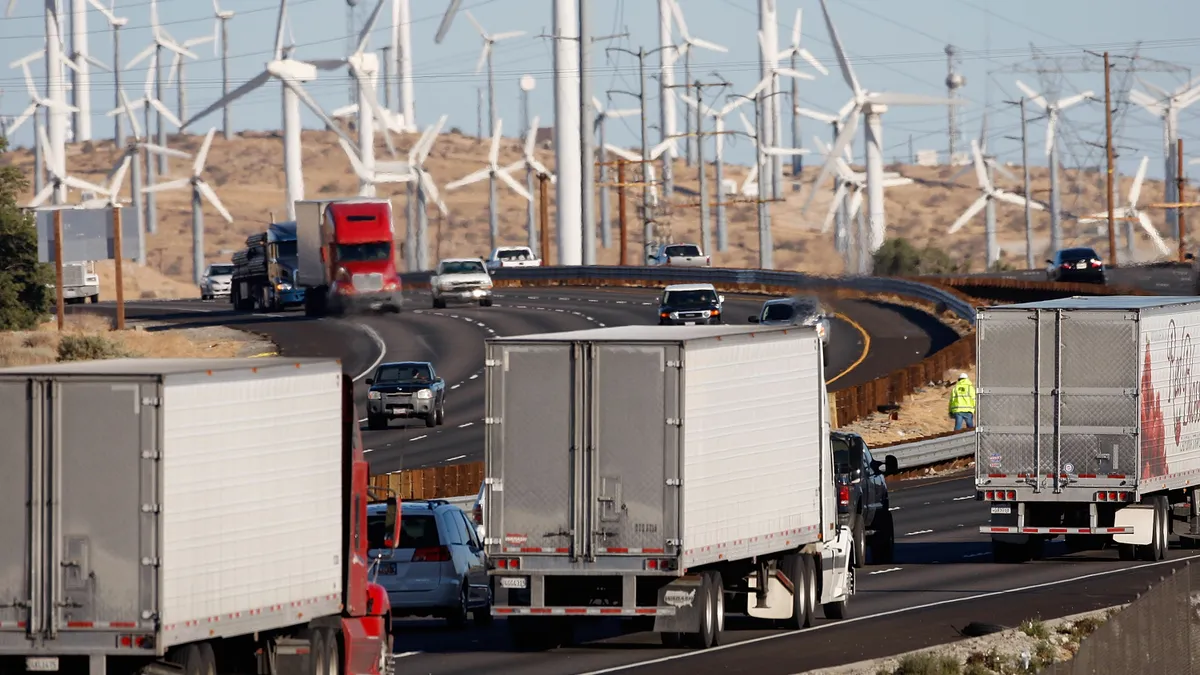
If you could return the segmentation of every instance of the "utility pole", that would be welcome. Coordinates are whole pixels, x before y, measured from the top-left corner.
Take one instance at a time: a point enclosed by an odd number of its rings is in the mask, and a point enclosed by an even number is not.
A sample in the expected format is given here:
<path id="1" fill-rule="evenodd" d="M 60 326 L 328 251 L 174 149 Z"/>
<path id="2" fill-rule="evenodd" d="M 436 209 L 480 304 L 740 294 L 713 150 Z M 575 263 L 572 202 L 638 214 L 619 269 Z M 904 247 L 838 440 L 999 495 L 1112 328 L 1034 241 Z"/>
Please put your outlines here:
<path id="1" fill-rule="evenodd" d="M 1184 169 L 1183 138 L 1177 139 L 1177 194 L 1181 205 L 1178 209 L 1178 222 L 1179 226 L 1178 249 L 1178 257 L 1181 262 L 1185 260 L 1186 252 L 1186 240 L 1187 232 L 1185 218 L 1185 208 L 1182 206 L 1185 194 L 1185 178 Z"/>
<path id="2" fill-rule="evenodd" d="M 383 108 L 387 110 L 391 110 L 392 95 L 391 94 L 391 68 L 393 63 L 390 57 L 391 50 L 390 46 L 384 46 L 381 48 L 382 54 Z"/>
<path id="3" fill-rule="evenodd" d="M 540 230 L 540 243 L 542 264 L 547 266 L 551 263 L 549 240 L 549 187 L 550 183 L 549 176 L 545 174 L 539 174 Z"/>
<path id="4" fill-rule="evenodd" d="M 1112 126 L 1111 75 L 1109 52 L 1105 51 L 1103 55 L 1104 61 L 1106 146 L 1107 168 L 1106 188 L 1107 196 L 1107 218 L 1108 228 L 1109 262 L 1110 267 L 1115 267 L 1117 263 L 1117 251 L 1115 227 L 1114 198 L 1114 157 Z"/>
<path id="5" fill-rule="evenodd" d="M 618 265 L 623 266 L 628 265 L 627 258 L 628 235 L 627 218 L 627 197 L 624 185 L 626 177 L 626 160 L 622 159 L 618 159 L 617 174 L 618 183 L 622 186 L 618 188 L 619 237 L 620 235 L 619 253 L 619 260 Z"/>
<path id="6" fill-rule="evenodd" d="M 1004 101 L 1011 105 L 1016 105 L 1020 106 L 1021 124 L 1021 135 L 1019 139 L 1022 145 L 1023 187 L 1025 202 L 1024 208 L 1025 214 L 1025 236 L 1027 269 L 1034 269 L 1033 228 L 1032 224 L 1031 189 L 1028 156 L 1026 107 L 1026 101 L 1024 96 L 1017 101 Z M 1005 137 L 1010 140 L 1019 140 L 1013 137 Z"/>
<path id="7" fill-rule="evenodd" d="M 690 146 L 693 135 L 695 139 L 696 162 L 698 170 L 700 227 L 703 250 L 711 253 L 713 249 L 713 240 L 710 213 L 710 202 L 708 196 L 708 180 L 703 145 L 706 134 L 703 126 L 704 108 L 703 93 L 705 89 L 716 87 L 724 88 L 730 86 L 728 81 L 704 82 L 697 80 L 693 82 L 686 82 L 682 85 L 670 85 L 666 88 L 685 87 L 689 93 L 695 89 L 694 122 L 689 115 L 684 135 Z M 718 202 L 722 201 L 720 194 L 721 189 L 720 182 L 723 176 L 718 176 Z"/>
<path id="8" fill-rule="evenodd" d="M 648 56 L 665 49 L 674 49 L 670 47 L 661 47 L 648 52 L 641 46 L 637 52 L 622 48 L 610 47 L 605 51 L 615 51 L 622 52 L 635 56 L 638 60 L 639 84 L 639 93 L 634 93 L 621 90 L 609 90 L 608 94 L 619 93 L 638 98 L 640 105 L 641 157 L 642 172 L 643 208 L 642 218 L 643 222 L 643 245 L 647 245 L 654 240 L 654 225 L 651 208 L 651 193 L 652 183 L 648 179 L 647 166 L 650 161 L 647 110 L 645 61 Z"/>

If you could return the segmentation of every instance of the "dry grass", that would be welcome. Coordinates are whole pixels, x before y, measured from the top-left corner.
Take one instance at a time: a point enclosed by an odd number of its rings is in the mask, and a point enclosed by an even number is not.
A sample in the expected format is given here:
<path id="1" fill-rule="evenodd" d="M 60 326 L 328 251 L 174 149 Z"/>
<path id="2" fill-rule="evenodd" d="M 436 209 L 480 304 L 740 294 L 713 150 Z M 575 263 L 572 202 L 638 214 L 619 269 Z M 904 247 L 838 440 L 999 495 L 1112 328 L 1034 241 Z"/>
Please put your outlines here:
<path id="1" fill-rule="evenodd" d="M 37 330 L 0 333 L 0 367 L 25 366 L 53 363 L 61 359 L 64 354 L 79 354 L 78 343 L 83 342 L 93 355 L 110 357 L 123 356 L 154 358 L 226 358 L 239 356 L 248 343 L 248 338 L 227 329 L 192 329 L 149 331 L 138 325 L 122 331 L 113 331 L 111 321 L 105 317 L 89 314 L 75 314 L 67 317 L 63 332 L 59 334 L 55 321 L 45 322 Z M 63 350 L 64 340 L 71 344 Z"/>
<path id="2" fill-rule="evenodd" d="M 868 417 L 845 426 L 842 430 L 860 434 L 869 445 L 895 442 L 924 437 L 953 430 L 953 421 L 948 415 L 949 389 L 941 386 L 927 386 L 922 390 L 907 397 L 902 403 L 896 421 L 882 413 L 875 413 Z M 952 382 L 962 370 L 953 370 L 946 373 L 942 379 Z M 972 366 L 964 370 L 974 380 L 976 369 Z"/>
<path id="3" fill-rule="evenodd" d="M 240 248 L 249 233 L 260 231 L 271 218 L 282 219 L 285 212 L 281 138 L 277 132 L 249 132 L 227 142 L 218 134 L 211 149 L 206 176 L 236 220 L 231 226 L 206 207 L 205 242 L 208 261 L 229 258 L 219 251 Z M 958 167 L 891 166 L 916 181 L 913 185 L 887 189 L 890 236 L 905 236 L 920 245 L 933 243 L 982 268 L 983 215 L 951 237 L 944 232 L 979 194 L 971 171 L 952 181 Z M 819 231 L 833 191 L 825 184 L 806 216 L 799 213 L 817 168 L 807 168 L 800 182 L 785 182 L 785 203 L 772 204 L 777 268 L 827 274 L 841 273 L 843 267 L 828 235 Z M 432 209 L 431 256 L 486 255 L 489 244 L 487 224 L 487 181 L 443 194 L 451 212 L 447 223 Z M 159 194 L 160 229 L 147 241 L 148 267 L 190 288 L 191 280 L 191 227 L 190 192 L 180 191 Z M 331 131 L 304 131 L 303 162 L 308 197 L 347 196 L 357 193 L 357 181 Z M 446 133 L 437 140 L 426 166 L 440 185 L 483 167 L 487 144 L 472 137 Z M 758 258 L 753 204 L 745 203 L 728 207 L 730 251 L 712 252 L 714 265 L 725 267 L 754 267 Z M 677 204 L 662 221 L 674 240 L 699 240 L 697 209 L 681 204 L 695 200 L 698 171 L 676 164 Z M 1083 214 L 1103 210 L 1103 175 L 1067 170 L 1063 172 L 1063 209 Z M 68 145 L 67 163 L 73 175 L 101 183 L 118 156 L 110 142 Z M 1024 259 L 1023 209 L 1001 203 L 997 208 L 1000 244 L 1009 258 Z M 525 201 L 501 185 L 501 244 L 517 244 L 525 242 Z M 1099 243 L 1094 226 L 1078 225 L 1068 213 L 1063 219 L 1067 244 Z M 404 187 L 400 185 L 379 186 L 379 196 L 391 197 L 396 208 L 398 238 L 404 238 Z M 195 295 L 195 289 L 153 282 L 147 272 L 136 292 Z M 630 194 L 631 252 L 640 261 L 640 227 L 636 223 L 640 189 Z M 6 153 L 3 160 L 32 174 L 32 153 L 23 149 Z M 1038 200 L 1048 200 L 1048 172 L 1034 167 L 1032 191 Z M 203 137 L 196 135 L 176 135 L 169 140 L 172 147 L 195 153 Z M 519 159 L 520 141 L 510 138 L 504 141 L 500 161 L 506 163 Z M 1141 203 L 1162 201 L 1162 182 L 1146 181 Z M 1047 247 L 1048 215 L 1035 212 L 1035 227 L 1043 236 L 1038 249 Z M 415 135 L 396 135 L 397 152 L 405 156 Z M 600 264 L 616 264 L 616 246 L 598 252 Z M 743 180 L 748 167 L 728 166 L 727 178 Z M 187 169 L 183 160 L 171 160 L 171 174 L 180 177 Z M 1154 253 L 1143 236 L 1139 239 L 1140 257 L 1151 258 Z M 553 151 L 540 148 L 538 157 L 553 170 Z M 998 175 L 998 186 L 1019 192 L 1021 186 Z M 1124 178 L 1116 194 L 1125 196 L 1131 179 Z M 380 139 L 376 156 L 388 159 L 386 147 Z M 616 215 L 616 192 L 610 194 Z"/>

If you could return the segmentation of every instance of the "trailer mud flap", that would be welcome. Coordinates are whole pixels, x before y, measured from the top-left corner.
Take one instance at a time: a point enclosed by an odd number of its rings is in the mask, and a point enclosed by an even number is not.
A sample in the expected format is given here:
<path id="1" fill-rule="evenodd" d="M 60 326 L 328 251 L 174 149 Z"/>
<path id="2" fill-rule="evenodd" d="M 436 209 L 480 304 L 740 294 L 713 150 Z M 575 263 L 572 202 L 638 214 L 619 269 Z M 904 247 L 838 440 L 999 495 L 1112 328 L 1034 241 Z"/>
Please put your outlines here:
<path id="1" fill-rule="evenodd" d="M 654 631 L 662 633 L 698 633 L 700 629 L 703 598 L 701 591 L 703 586 L 703 578 L 697 575 L 679 578 L 662 587 L 658 593 L 658 607 L 675 607 L 675 615 L 657 615 L 655 619 Z"/>
<path id="2" fill-rule="evenodd" d="M 853 594 L 854 591 L 850 567 L 852 536 L 848 527 L 843 526 L 839 528 L 837 537 L 834 541 L 824 546 L 821 551 L 821 566 L 822 582 L 820 604 L 826 604 L 835 602 Z"/>

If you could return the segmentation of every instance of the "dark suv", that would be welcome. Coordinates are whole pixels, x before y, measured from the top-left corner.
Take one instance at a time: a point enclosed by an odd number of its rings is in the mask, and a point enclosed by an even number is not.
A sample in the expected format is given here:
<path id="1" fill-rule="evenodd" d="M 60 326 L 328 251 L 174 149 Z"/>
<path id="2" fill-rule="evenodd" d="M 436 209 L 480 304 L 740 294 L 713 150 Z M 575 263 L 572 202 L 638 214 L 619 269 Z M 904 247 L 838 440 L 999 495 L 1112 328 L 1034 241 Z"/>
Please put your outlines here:
<path id="1" fill-rule="evenodd" d="M 1047 260 L 1047 281 L 1070 282 L 1074 281 L 1104 284 L 1106 280 L 1103 261 L 1097 252 L 1091 248 L 1082 247 L 1062 249 L 1056 252 L 1053 259 Z"/>
<path id="2" fill-rule="evenodd" d="M 894 455 L 887 455 L 883 462 L 875 460 L 864 440 L 857 434 L 833 431 L 830 435 L 838 497 L 839 524 L 850 527 L 854 540 L 854 567 L 862 567 L 866 562 L 868 546 L 872 563 L 881 564 L 892 562 L 895 533 L 889 505 L 888 490 L 885 476 L 898 472 L 898 461 Z"/>

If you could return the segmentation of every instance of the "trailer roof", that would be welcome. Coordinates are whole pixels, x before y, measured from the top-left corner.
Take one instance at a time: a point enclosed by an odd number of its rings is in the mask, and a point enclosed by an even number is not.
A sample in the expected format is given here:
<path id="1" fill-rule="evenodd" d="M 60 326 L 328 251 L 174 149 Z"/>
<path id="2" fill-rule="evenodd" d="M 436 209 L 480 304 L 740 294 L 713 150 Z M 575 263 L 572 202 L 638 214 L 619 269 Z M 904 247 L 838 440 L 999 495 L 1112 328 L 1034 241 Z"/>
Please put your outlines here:
<path id="1" fill-rule="evenodd" d="M 583 341 L 640 342 L 682 341 L 715 338 L 737 335 L 786 331 L 815 333 L 815 328 L 798 326 L 776 327 L 766 327 L 750 324 L 744 325 L 707 325 L 685 326 L 631 325 L 552 333 L 487 338 L 489 342 L 560 342 Z"/>
<path id="2" fill-rule="evenodd" d="M 334 359 L 322 358 L 299 358 L 266 357 L 262 358 L 227 358 L 219 359 L 197 358 L 128 358 L 70 362 L 33 366 L 23 366 L 0 368 L 0 377 L 12 377 L 65 375 L 154 377 L 208 372 L 230 372 L 284 368 L 334 366 L 341 370 L 340 362 Z"/>
<path id="3" fill-rule="evenodd" d="M 1200 297 L 1194 296 L 1074 296 L 1060 299 L 986 307 L 987 311 L 1010 309 L 1060 309 L 1115 310 L 1138 310 L 1200 303 Z"/>

